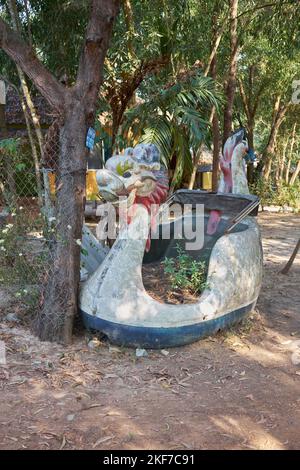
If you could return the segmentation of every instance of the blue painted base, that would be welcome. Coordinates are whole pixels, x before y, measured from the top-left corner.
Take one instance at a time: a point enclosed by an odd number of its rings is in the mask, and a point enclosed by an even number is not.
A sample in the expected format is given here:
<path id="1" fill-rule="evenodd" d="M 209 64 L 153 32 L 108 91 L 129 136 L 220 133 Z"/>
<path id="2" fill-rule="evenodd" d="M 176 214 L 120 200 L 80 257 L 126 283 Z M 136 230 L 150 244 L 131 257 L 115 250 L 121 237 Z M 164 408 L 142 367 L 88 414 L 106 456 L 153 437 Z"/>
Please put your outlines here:
<path id="1" fill-rule="evenodd" d="M 85 326 L 89 329 L 99 330 L 106 335 L 112 342 L 122 346 L 157 349 L 180 346 L 188 344 L 213 334 L 220 330 L 227 328 L 241 321 L 255 306 L 255 302 L 243 307 L 235 310 L 215 319 L 200 322 L 196 324 L 178 327 L 163 328 L 155 327 L 140 327 L 116 323 L 108 321 L 81 311 Z"/>

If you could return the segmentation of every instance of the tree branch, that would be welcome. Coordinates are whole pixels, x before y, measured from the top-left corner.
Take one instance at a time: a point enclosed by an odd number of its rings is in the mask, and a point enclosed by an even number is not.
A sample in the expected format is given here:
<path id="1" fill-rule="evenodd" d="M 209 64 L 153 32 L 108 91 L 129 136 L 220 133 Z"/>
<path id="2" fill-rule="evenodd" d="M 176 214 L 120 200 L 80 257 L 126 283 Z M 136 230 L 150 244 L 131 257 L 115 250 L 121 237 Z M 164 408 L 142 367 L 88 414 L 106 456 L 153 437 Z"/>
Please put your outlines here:
<path id="1" fill-rule="evenodd" d="M 249 121 L 250 119 L 250 110 L 248 105 L 248 101 L 244 88 L 241 78 L 240 80 L 239 78 L 238 83 L 240 91 L 240 93 L 242 100 L 245 112 L 246 112 L 247 118 Z"/>
<path id="2" fill-rule="evenodd" d="M 285 1 L 281 0 L 279 0 L 276 2 L 267 3 L 265 4 L 256 6 L 253 8 L 248 9 L 242 12 L 236 16 L 237 19 L 249 13 L 254 13 L 257 11 L 262 9 L 271 7 L 276 6 L 288 5 L 288 4 L 292 5 L 297 3 L 296 2 L 299 0 L 289 0 Z"/>
<path id="3" fill-rule="evenodd" d="M 0 46 L 25 73 L 33 82 L 42 95 L 43 95 L 53 108 L 60 111 L 64 106 L 65 89 L 43 65 L 37 57 L 33 50 L 22 38 L 19 33 L 13 31 L 0 17 Z"/>
<path id="4" fill-rule="evenodd" d="M 90 19 L 87 27 L 85 41 L 78 69 L 77 80 L 74 89 L 80 100 L 86 100 L 87 109 L 90 105 L 91 111 L 97 98 L 100 85 L 102 81 L 102 70 L 113 26 L 114 20 L 118 13 L 120 0 L 92 0 Z"/>
<path id="5" fill-rule="evenodd" d="M 12 87 L 17 93 L 20 98 L 21 96 L 20 91 L 18 87 L 12 82 L 4 76 L 1 73 L 0 76 L 0 82 L 1 80 L 3 81 L 8 85 L 6 86 Z"/>
<path id="6" fill-rule="evenodd" d="M 264 82 L 262 82 L 261 85 L 253 102 L 252 113 L 254 115 L 255 115 L 258 107 L 259 101 L 259 99 L 266 85 L 266 83 Z"/>

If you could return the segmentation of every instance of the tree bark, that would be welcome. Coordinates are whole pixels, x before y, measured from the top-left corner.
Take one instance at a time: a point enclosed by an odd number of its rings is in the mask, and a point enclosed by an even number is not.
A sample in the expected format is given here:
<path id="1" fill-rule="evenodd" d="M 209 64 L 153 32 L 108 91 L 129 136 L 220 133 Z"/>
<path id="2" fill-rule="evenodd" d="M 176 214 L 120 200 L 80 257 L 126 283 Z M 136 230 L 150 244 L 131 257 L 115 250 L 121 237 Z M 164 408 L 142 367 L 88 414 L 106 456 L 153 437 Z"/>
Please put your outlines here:
<path id="1" fill-rule="evenodd" d="M 42 210 L 48 222 L 53 213 L 53 209 L 51 199 L 50 183 L 47 171 L 43 168 L 41 172 L 40 162 L 34 140 L 31 131 L 31 126 L 29 121 L 27 108 L 28 108 L 40 149 L 40 156 L 43 161 L 43 150 L 44 144 L 42 132 L 40 124 L 40 120 L 35 108 L 26 80 L 25 76 L 20 66 L 16 65 L 17 70 L 24 98 L 26 102 L 21 98 L 22 107 L 25 118 L 28 135 L 32 151 L 35 169 L 37 188 L 38 198 L 41 206 L 43 206 Z M 21 35 L 21 27 L 15 0 L 8 0 L 8 5 L 14 29 Z M 27 2 L 27 0 L 24 3 L 28 27 L 29 44 L 32 48 L 32 38 L 30 26 L 30 17 Z M 41 173 L 43 177 L 44 191 L 42 191 L 41 178 Z"/>
<path id="2" fill-rule="evenodd" d="M 43 137 L 39 118 L 27 84 L 25 76 L 20 66 L 16 65 L 21 87 L 31 118 L 35 131 L 39 145 L 41 158 L 43 158 Z M 21 97 L 22 108 L 25 118 L 28 135 L 31 146 L 35 169 L 38 196 L 41 206 L 43 204 L 41 178 L 41 172 L 39 160 L 36 148 L 32 134 L 26 106 Z M 51 201 L 50 186 L 47 172 L 43 171 L 44 193 L 44 210 L 47 220 L 52 216 L 52 206 Z M 20 34 L 21 30 L 20 23 L 17 11 L 15 0 L 8 0 L 8 5 L 13 25 L 14 30 Z"/>
<path id="3" fill-rule="evenodd" d="M 219 164 L 220 154 L 220 133 L 219 120 L 217 115 L 215 111 L 213 118 L 212 126 L 213 138 L 213 157 L 212 180 L 212 191 L 217 193 L 218 187 Z"/>
<path id="4" fill-rule="evenodd" d="M 233 108 L 236 86 L 237 63 L 238 49 L 238 41 L 237 30 L 238 20 L 237 16 L 238 8 L 238 0 L 230 0 L 230 19 L 231 23 L 230 32 L 230 44 L 231 54 L 230 59 L 229 74 L 226 88 L 225 92 L 226 98 L 226 102 L 224 112 L 224 121 L 223 142 L 225 142 L 230 135 L 232 131 Z"/>
<path id="5" fill-rule="evenodd" d="M 57 243 L 54 258 L 54 268 L 48 283 L 43 309 L 37 323 L 37 330 L 41 339 L 55 339 L 65 343 L 70 343 L 72 334 L 73 321 L 77 311 L 77 304 L 80 274 L 80 248 L 78 244 L 81 239 L 84 210 L 86 175 L 87 150 L 85 146 L 85 138 L 88 127 L 92 125 L 94 121 L 99 88 L 102 81 L 102 70 L 115 16 L 117 12 L 118 3 L 107 0 L 94 0 L 90 20 L 87 30 L 84 48 L 79 64 L 77 81 L 71 93 L 67 96 L 64 123 L 60 133 L 60 150 L 57 199 Z M 56 331 L 53 327 L 53 317 L 55 319 Z"/>
<path id="6" fill-rule="evenodd" d="M 248 92 L 246 93 L 243 82 L 240 78 L 238 81 L 240 94 L 242 101 L 243 107 L 246 115 L 247 121 L 248 143 L 250 148 L 254 149 L 254 139 L 255 119 L 261 95 L 265 87 L 265 83 L 262 83 L 257 92 L 255 96 L 254 93 L 255 67 L 254 65 L 250 65 L 248 73 Z"/>
<path id="7" fill-rule="evenodd" d="M 297 123 L 295 122 L 293 126 L 292 135 L 291 141 L 289 154 L 287 167 L 286 168 L 286 173 L 285 178 L 286 184 L 289 184 L 290 174 L 290 168 L 292 160 L 293 153 L 296 135 L 296 131 Z"/>
<path id="8" fill-rule="evenodd" d="M 86 174 L 86 163 L 87 151 L 84 136 L 87 130 L 86 113 L 80 100 L 76 101 L 70 96 L 68 110 L 65 115 L 64 124 L 60 132 L 60 151 L 56 185 L 57 190 L 56 197 L 57 202 L 56 209 L 56 242 L 53 254 L 53 266 L 49 276 L 44 295 L 44 300 L 42 308 L 34 324 L 34 328 L 41 340 L 55 340 L 66 344 L 71 342 L 73 319 L 77 312 L 77 302 L 80 277 L 80 245 L 84 212 L 84 205 Z"/>
<path id="9" fill-rule="evenodd" d="M 63 112 L 64 106 L 65 91 L 64 88 L 44 66 L 40 61 L 33 50 L 23 39 L 20 35 L 9 27 L 0 16 L 0 46 L 25 73 L 33 82 L 42 95 L 46 98 L 50 105 L 59 113 Z"/>
<path id="10" fill-rule="evenodd" d="M 56 202 L 57 206 L 57 236 L 53 254 L 53 268 L 48 276 L 42 308 L 34 325 L 34 329 L 42 340 L 57 340 L 68 344 L 71 340 L 73 322 L 77 309 L 80 269 L 80 243 L 82 231 L 85 191 L 85 182 L 87 150 L 85 146 L 86 129 L 94 123 L 99 88 L 102 81 L 103 66 L 112 30 L 114 20 L 119 10 L 119 0 L 92 0 L 90 18 L 87 28 L 84 45 L 79 64 L 76 84 L 71 88 L 66 88 L 43 66 L 30 47 L 26 44 L 18 33 L 11 30 L 4 21 L 0 18 L 0 46 L 32 80 L 37 88 L 62 118 L 63 124 L 60 133 L 60 148 Z"/>
<path id="11" fill-rule="evenodd" d="M 287 274 L 289 271 L 300 248 L 300 239 L 299 239 L 291 256 L 285 267 L 279 272 L 282 274 Z"/>
<path id="12" fill-rule="evenodd" d="M 169 57 L 160 56 L 154 59 L 150 59 L 144 62 L 141 62 L 135 70 L 123 80 L 121 84 L 119 85 L 114 81 L 110 84 L 105 95 L 106 98 L 109 102 L 112 112 L 112 150 L 116 150 L 116 140 L 121 126 L 125 111 L 134 99 L 136 91 L 145 78 L 151 74 L 156 74 L 169 63 Z"/>
<path id="13" fill-rule="evenodd" d="M 300 159 L 297 164 L 296 168 L 291 177 L 289 184 L 292 185 L 295 183 L 296 179 L 298 176 L 300 172 Z"/>
<path id="14" fill-rule="evenodd" d="M 212 123 L 213 141 L 213 158 L 212 181 L 212 190 L 217 192 L 218 180 L 219 159 L 220 145 L 220 137 L 219 120 L 214 106 L 213 106 L 210 113 L 209 122 L 210 126 Z M 213 40 L 209 60 L 204 72 L 204 76 L 207 76 L 210 72 L 213 79 L 216 79 L 216 71 L 217 59 L 216 55 L 221 38 L 224 32 L 226 23 L 224 22 L 223 26 L 219 32 L 217 32 L 217 13 L 219 6 L 218 0 L 215 2 L 215 14 L 213 15 L 212 22 Z M 199 147 L 194 159 L 192 174 L 191 174 L 189 182 L 188 189 L 194 189 L 198 165 L 200 164 L 203 147 L 203 141 Z"/>
<path id="15" fill-rule="evenodd" d="M 215 109 L 214 109 L 212 120 L 213 147 L 213 157 L 212 180 L 212 191 L 217 193 L 218 187 L 219 162 L 220 154 L 220 136 L 219 119 Z M 216 53 L 211 64 L 211 77 L 216 81 L 217 71 L 217 58 Z"/>
<path id="16" fill-rule="evenodd" d="M 243 106 L 246 116 L 246 125 L 248 137 L 248 142 L 249 148 L 254 149 L 254 142 L 255 120 L 259 103 L 260 98 L 266 84 L 263 81 L 254 95 L 255 69 L 255 65 L 250 65 L 248 72 L 248 92 L 245 91 L 244 83 L 240 78 L 238 81 L 240 94 L 242 101 Z M 253 183 L 255 177 L 253 164 L 249 163 L 247 166 L 247 178 L 249 183 Z"/>
<path id="17" fill-rule="evenodd" d="M 42 208 L 43 203 L 42 188 L 41 180 L 40 167 L 38 155 L 37 148 L 34 141 L 33 134 L 32 134 L 30 121 L 24 98 L 24 96 L 20 96 L 20 99 L 23 112 L 25 120 L 29 141 L 31 148 L 34 165 L 35 171 L 37 190 L 39 204 Z"/>
<path id="18" fill-rule="evenodd" d="M 192 173 L 189 182 L 188 189 L 193 189 L 194 187 L 197 171 L 199 163 L 200 165 L 202 153 L 204 145 L 204 144 L 203 140 L 200 144 L 195 156 L 194 161 Z M 215 113 L 215 107 L 213 106 L 210 113 L 209 121 L 209 125 L 211 125 L 212 124 Z"/>
<path id="19" fill-rule="evenodd" d="M 135 51 L 133 41 L 135 33 L 133 14 L 133 11 L 132 6 L 130 0 L 122 0 L 122 5 L 124 13 L 125 21 L 126 24 L 128 37 L 127 42 L 129 54 L 129 57 L 131 60 L 135 58 Z"/>
<path id="20" fill-rule="evenodd" d="M 292 163 L 293 155 L 294 148 L 296 140 L 296 133 L 297 123 L 295 122 L 293 126 L 292 137 L 290 149 L 288 166 L 286 174 L 286 183 L 291 185 L 294 184 L 296 178 L 298 174 L 298 169 L 299 163 L 297 166 L 295 171 L 291 177 L 291 180 L 289 176 L 289 175 L 291 163 Z"/>
<path id="21" fill-rule="evenodd" d="M 271 173 L 272 161 L 274 155 L 276 143 L 278 132 L 283 121 L 286 113 L 288 109 L 288 105 L 281 104 L 281 97 L 277 96 L 275 101 L 273 117 L 271 129 L 267 146 L 266 146 L 263 157 L 264 164 L 263 175 L 265 181 L 268 181 Z"/>
<path id="22" fill-rule="evenodd" d="M 280 185 L 283 179 L 284 167 L 286 160 L 286 154 L 288 143 L 288 139 L 286 139 L 283 145 L 282 153 L 280 162 L 278 180 L 278 182 Z"/>

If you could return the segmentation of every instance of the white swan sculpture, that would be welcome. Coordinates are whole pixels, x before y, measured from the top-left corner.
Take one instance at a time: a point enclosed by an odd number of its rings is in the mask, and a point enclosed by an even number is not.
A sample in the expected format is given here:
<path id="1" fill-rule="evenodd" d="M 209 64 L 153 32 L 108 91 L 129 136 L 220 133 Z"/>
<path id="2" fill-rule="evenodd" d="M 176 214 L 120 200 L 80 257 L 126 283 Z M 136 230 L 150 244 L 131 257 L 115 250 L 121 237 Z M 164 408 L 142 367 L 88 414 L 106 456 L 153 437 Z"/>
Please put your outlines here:
<path id="1" fill-rule="evenodd" d="M 254 308 L 258 297 L 262 278 L 262 250 L 259 228 L 253 216 L 248 216 L 229 233 L 223 234 L 232 218 L 257 199 L 249 194 L 243 157 L 247 149 L 247 143 L 244 139 L 244 131 L 240 130 L 232 135 L 226 142 L 220 164 L 222 171 L 218 195 L 201 191 L 179 190 L 173 196 L 172 203 L 191 204 L 193 209 L 190 213 L 158 225 L 155 238 L 150 242 L 144 234 L 154 216 L 149 222 L 149 204 L 161 204 L 167 196 L 166 175 L 159 163 L 159 155 L 155 146 L 138 146 L 121 157 L 113 157 L 107 161 L 106 170 L 99 170 L 97 177 L 100 193 L 109 201 L 114 202 L 119 195 L 127 195 L 127 201 L 132 209 L 129 225 L 120 231 L 119 235 L 109 252 L 105 253 L 99 243 L 98 266 L 95 270 L 88 261 L 91 254 L 86 255 L 86 263 L 89 267 L 89 278 L 81 284 L 80 307 L 85 325 L 89 328 L 99 330 L 108 336 L 111 341 L 121 345 L 148 348 L 160 348 L 187 344 L 236 323 Z M 142 264 L 175 255 L 175 239 L 163 240 L 160 236 L 164 224 L 169 224 L 173 237 L 182 221 L 188 226 L 197 225 L 197 218 L 202 217 L 194 210 L 197 204 L 204 204 L 204 248 L 190 254 L 197 259 L 208 259 L 207 287 L 194 304 L 173 305 L 156 301 L 145 290 L 142 277 Z M 89 234 L 84 240 L 87 248 L 93 235 Z M 99 242 L 93 239 L 93 251 Z M 169 207 L 170 203 L 164 205 L 162 212 Z"/>

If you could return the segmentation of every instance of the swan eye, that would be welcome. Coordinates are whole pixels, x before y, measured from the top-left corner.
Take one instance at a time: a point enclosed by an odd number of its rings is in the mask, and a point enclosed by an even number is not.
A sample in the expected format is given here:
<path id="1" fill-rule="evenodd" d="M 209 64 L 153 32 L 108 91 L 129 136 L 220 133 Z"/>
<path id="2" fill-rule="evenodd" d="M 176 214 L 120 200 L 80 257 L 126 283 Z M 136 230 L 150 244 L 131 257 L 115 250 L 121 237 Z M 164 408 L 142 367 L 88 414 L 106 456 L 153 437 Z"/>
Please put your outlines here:
<path id="1" fill-rule="evenodd" d="M 123 175 L 124 178 L 130 178 L 131 176 L 132 175 L 130 171 L 125 171 Z"/>

